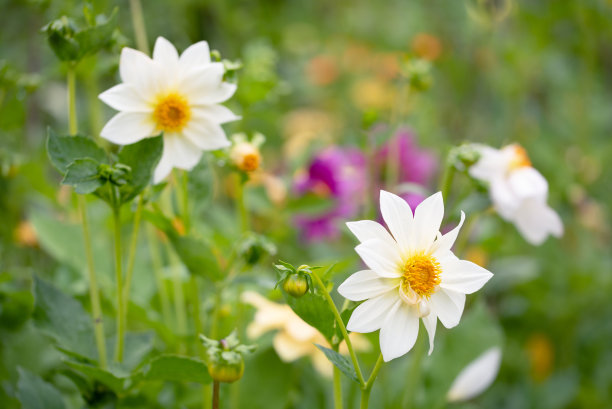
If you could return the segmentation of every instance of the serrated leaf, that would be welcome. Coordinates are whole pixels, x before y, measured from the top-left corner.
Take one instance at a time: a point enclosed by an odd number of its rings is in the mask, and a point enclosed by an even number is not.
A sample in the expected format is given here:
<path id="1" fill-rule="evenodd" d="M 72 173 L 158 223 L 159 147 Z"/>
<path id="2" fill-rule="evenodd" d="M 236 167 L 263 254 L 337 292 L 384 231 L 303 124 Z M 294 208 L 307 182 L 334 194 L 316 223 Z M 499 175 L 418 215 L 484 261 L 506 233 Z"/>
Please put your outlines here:
<path id="1" fill-rule="evenodd" d="M 47 152 L 52 164 L 60 173 L 65 174 L 69 165 L 77 159 L 83 159 L 87 158 L 92 159 L 100 163 L 108 163 L 106 152 L 101 148 L 92 140 L 86 137 L 78 136 L 59 136 L 49 127 L 47 139 Z"/>
<path id="2" fill-rule="evenodd" d="M 325 355 L 329 361 L 333 364 L 349 378 L 359 383 L 359 381 L 354 367 L 352 363 L 348 358 L 329 348 L 324 347 L 318 344 L 315 344 Z"/>
<path id="3" fill-rule="evenodd" d="M 34 277 L 34 285 L 35 307 L 33 315 L 34 322 L 36 326 L 54 339 L 62 348 L 91 359 L 96 359 L 95 344 L 92 321 L 79 302 L 38 277 Z"/>
<path id="4" fill-rule="evenodd" d="M 46 382 L 38 376 L 18 366 L 17 370 L 19 375 L 19 379 L 17 383 L 17 397 L 20 402 L 23 409 L 64 409 L 66 407 L 61 394 L 54 386 Z"/>
<path id="5" fill-rule="evenodd" d="M 299 298 L 296 298 L 283 292 L 285 298 L 288 305 L 292 308 L 295 313 L 307 323 L 316 328 L 326 339 L 331 340 L 334 334 L 334 316 L 329 307 L 324 297 L 316 293 L 308 292 Z"/>
<path id="6" fill-rule="evenodd" d="M 117 394 L 121 393 L 124 389 L 125 382 L 128 378 L 124 377 L 120 377 L 107 370 L 102 369 L 102 368 L 81 362 L 69 361 L 65 361 L 65 364 L 71 368 L 83 373 L 88 378 L 99 382 L 106 386 Z"/>
<path id="7" fill-rule="evenodd" d="M 62 181 L 62 184 L 73 186 L 77 193 L 82 194 L 92 193 L 105 183 L 99 178 L 98 172 L 99 162 L 89 158 L 77 159 L 68 165 L 66 173 Z"/>
<path id="8" fill-rule="evenodd" d="M 189 382 L 194 382 L 206 384 L 211 383 L 212 379 L 209 374 L 206 364 L 198 360 L 189 357 L 174 355 L 162 355 L 151 361 L 149 368 L 145 371 L 143 379 L 151 381 L 166 381 Z"/>
<path id="9" fill-rule="evenodd" d="M 155 169 L 161 157 L 163 149 L 163 139 L 161 135 L 156 137 L 146 138 L 136 143 L 123 147 L 118 156 L 118 160 L 120 164 L 128 165 L 131 169 L 130 179 L 127 184 L 121 186 L 119 190 L 122 204 L 130 201 L 135 197 L 150 183 Z"/>

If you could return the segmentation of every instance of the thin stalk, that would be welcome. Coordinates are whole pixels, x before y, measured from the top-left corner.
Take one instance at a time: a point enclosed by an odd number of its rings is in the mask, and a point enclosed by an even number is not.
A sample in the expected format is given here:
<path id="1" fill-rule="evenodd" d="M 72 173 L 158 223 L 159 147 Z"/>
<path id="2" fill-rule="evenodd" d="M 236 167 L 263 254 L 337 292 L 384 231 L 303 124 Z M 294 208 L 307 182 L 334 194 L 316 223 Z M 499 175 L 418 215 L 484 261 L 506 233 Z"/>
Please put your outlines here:
<path id="1" fill-rule="evenodd" d="M 121 234 L 120 208 L 116 203 L 113 210 L 114 232 L 115 264 L 117 295 L 117 336 L 115 354 L 115 361 L 122 362 L 123 358 L 125 325 L 124 321 L 125 317 L 123 298 L 123 285 L 122 262 Z"/>
<path id="2" fill-rule="evenodd" d="M 155 232 L 151 226 L 147 230 L 148 241 L 153 271 L 158 289 L 160 297 L 162 312 L 162 316 L 165 324 L 169 325 L 171 321 L 171 305 L 162 274 L 162 262 L 159 254 L 159 250 L 155 240 Z"/>
<path id="3" fill-rule="evenodd" d="M 369 398 L 372 387 L 381 368 L 384 361 L 383 360 L 382 354 L 380 354 L 374 367 L 368 380 L 362 390 L 360 405 L 360 409 L 367 409 L 369 404 Z"/>
<path id="4" fill-rule="evenodd" d="M 414 406 L 414 396 L 416 392 L 420 378 L 422 360 L 426 350 L 426 343 L 424 339 L 419 339 L 416 343 L 412 353 L 412 362 L 408 374 L 406 388 L 405 399 L 403 407 L 410 408 Z"/>
<path id="5" fill-rule="evenodd" d="M 453 152 L 452 149 L 447 157 L 445 163 L 445 167 L 441 182 L 440 183 L 440 189 L 445 203 L 449 203 L 449 195 L 453 180 L 454 176 L 455 170 L 454 164 L 452 158 Z"/>
<path id="6" fill-rule="evenodd" d="M 334 302 L 321 279 L 314 270 L 311 275 L 328 303 L 332 312 L 341 331 L 348 348 L 350 356 L 356 371 L 359 382 L 362 387 L 366 386 L 360 366 L 351 341 L 343 321 Z"/>
<path id="7" fill-rule="evenodd" d="M 219 387 L 220 385 L 218 381 L 214 381 L 213 384 L 213 388 L 212 407 L 214 409 L 219 409 Z"/>
<path id="8" fill-rule="evenodd" d="M 198 282 L 196 276 L 192 275 L 190 279 L 191 299 L 193 306 L 194 325 L 195 331 L 196 347 L 199 355 L 201 359 L 205 359 L 205 348 L 199 340 L 198 335 L 203 333 L 203 326 L 200 313 L 200 307 L 201 303 L 200 298 Z"/>
<path id="9" fill-rule="evenodd" d="M 140 224 L 143 207 L 143 203 L 144 201 L 142 193 L 139 198 L 136 211 L 134 215 L 132 234 L 131 238 L 125 279 L 123 291 L 123 300 L 125 308 L 124 314 L 125 312 L 124 325 L 127 321 L 127 317 L 128 313 L 130 292 L 135 260 L 139 234 Z"/>
<path id="10" fill-rule="evenodd" d="M 90 231 L 89 226 L 86 201 L 84 195 L 78 195 L 78 209 L 80 214 L 82 227 L 89 284 L 90 303 L 91 302 L 96 344 L 100 366 L 104 369 L 107 367 L 107 358 L 103 318 L 96 275 L 95 271 Z M 75 67 L 72 63 L 68 68 L 67 82 L 68 86 L 69 124 L 69 133 L 73 135 L 77 133 L 76 94 L 76 80 Z"/>
<path id="11" fill-rule="evenodd" d="M 175 305 L 175 309 L 178 334 L 182 337 L 186 335 L 187 329 L 187 319 L 185 305 L 185 300 L 181 272 L 180 263 L 176 256 L 171 248 L 170 255 L 173 277 L 173 281 Z M 185 346 L 180 342 L 181 349 Z"/>
<path id="12" fill-rule="evenodd" d="M 132 23 L 138 49 L 146 54 L 149 54 L 149 47 L 147 38 L 146 29 L 143 13 L 142 6 L 140 0 L 130 0 L 130 6 L 132 18 Z"/>
<path id="13" fill-rule="evenodd" d="M 181 187 L 182 189 L 182 215 L 183 223 L 185 230 L 186 234 L 189 234 L 191 227 L 191 221 L 189 203 L 189 196 L 188 189 L 189 175 L 187 171 L 183 171 Z"/>
<path id="14" fill-rule="evenodd" d="M 334 409 L 343 409 L 342 389 L 341 380 L 341 374 L 339 369 L 334 365 L 333 368 L 333 379 L 334 401 Z M 334 345 L 334 350 L 338 351 L 338 345 Z"/>
<path id="15" fill-rule="evenodd" d="M 237 183 L 236 184 L 236 200 L 238 216 L 240 223 L 241 231 L 245 232 L 249 230 L 249 217 L 248 212 L 246 208 L 244 196 L 244 187 L 245 183 L 242 178 L 238 173 L 236 176 Z"/>

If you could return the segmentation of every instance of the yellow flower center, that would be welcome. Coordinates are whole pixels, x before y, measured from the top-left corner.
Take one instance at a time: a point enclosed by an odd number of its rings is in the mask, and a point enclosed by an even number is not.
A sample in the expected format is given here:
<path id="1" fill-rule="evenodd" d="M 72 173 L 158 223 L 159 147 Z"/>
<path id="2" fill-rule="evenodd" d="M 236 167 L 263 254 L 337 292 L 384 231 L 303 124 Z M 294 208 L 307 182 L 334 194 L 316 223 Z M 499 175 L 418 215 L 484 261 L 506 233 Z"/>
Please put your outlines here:
<path id="1" fill-rule="evenodd" d="M 158 131 L 171 132 L 180 132 L 185 126 L 191 117 L 191 109 L 185 97 L 175 92 L 171 92 L 162 96 L 157 99 L 153 113 L 153 118 Z"/>
<path id="2" fill-rule="evenodd" d="M 250 153 L 245 155 L 242 159 L 242 163 L 240 164 L 240 168 L 244 171 L 248 172 L 252 172 L 258 169 L 260 161 L 260 155 L 256 153 Z"/>
<path id="3" fill-rule="evenodd" d="M 441 270 L 440 265 L 434 257 L 429 254 L 425 254 L 423 251 L 410 256 L 404 264 L 402 282 L 402 290 L 406 291 L 407 287 L 419 296 L 428 298 L 434 292 L 436 287 L 440 284 L 441 280 L 440 276 Z"/>
<path id="4" fill-rule="evenodd" d="M 524 167 L 529 167 L 532 165 L 526 150 L 520 145 L 514 144 L 512 147 L 514 155 L 509 165 L 511 170 L 512 170 Z"/>

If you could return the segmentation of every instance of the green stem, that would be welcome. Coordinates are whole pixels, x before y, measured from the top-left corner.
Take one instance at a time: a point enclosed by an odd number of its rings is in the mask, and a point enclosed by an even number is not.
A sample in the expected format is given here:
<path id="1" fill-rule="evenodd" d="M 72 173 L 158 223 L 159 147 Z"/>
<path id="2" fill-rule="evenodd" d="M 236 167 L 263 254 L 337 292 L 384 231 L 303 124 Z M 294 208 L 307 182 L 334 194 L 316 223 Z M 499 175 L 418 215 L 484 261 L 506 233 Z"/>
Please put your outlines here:
<path id="1" fill-rule="evenodd" d="M 139 198 L 137 208 L 134 216 L 132 233 L 128 257 L 128 261 L 124 285 L 123 292 L 123 301 L 125 308 L 124 315 L 125 313 L 124 324 L 127 324 L 127 317 L 128 313 L 130 292 L 135 260 L 139 234 L 140 224 L 144 200 L 142 193 Z"/>
<path id="2" fill-rule="evenodd" d="M 312 271 L 312 276 L 329 305 L 332 312 L 341 331 L 348 348 L 350 356 L 356 371 L 359 382 L 362 387 L 365 387 L 365 382 L 360 367 L 357 357 L 343 321 L 334 302 L 321 279 L 315 271 Z"/>
<path id="3" fill-rule="evenodd" d="M 189 194 L 188 190 L 189 174 L 187 171 L 183 171 L 182 180 L 182 217 L 186 235 L 189 234 L 191 227 L 191 221 L 189 203 Z"/>
<path id="4" fill-rule="evenodd" d="M 132 23 L 138 49 L 146 54 L 149 54 L 149 47 L 147 37 L 145 24 L 142 7 L 140 0 L 130 0 L 130 6 L 132 18 Z"/>
<path id="5" fill-rule="evenodd" d="M 412 356 L 412 362 L 409 370 L 405 392 L 405 399 L 403 407 L 410 408 L 414 406 L 414 398 L 418 385 L 420 377 L 422 360 L 426 351 L 427 344 L 424 339 L 418 339 L 413 349 Z"/>
<path id="6" fill-rule="evenodd" d="M 214 409 L 219 409 L 219 387 L 220 385 L 218 381 L 214 381 L 213 384 L 213 388 L 212 407 Z"/>
<path id="7" fill-rule="evenodd" d="M 442 179 L 440 184 L 440 188 L 444 200 L 448 207 L 449 199 L 449 195 L 453 180 L 455 171 L 454 160 L 453 162 L 454 153 L 452 149 L 449 153 L 445 162 L 445 167 Z"/>
<path id="8" fill-rule="evenodd" d="M 360 404 L 360 409 L 367 409 L 369 404 L 369 398 L 372 387 L 382 366 L 384 362 L 382 354 L 380 354 L 375 365 L 367 382 L 362 389 L 361 399 Z"/>
<path id="9" fill-rule="evenodd" d="M 334 409 L 342 409 L 343 407 L 342 391 L 341 378 L 341 374 L 339 369 L 334 365 L 333 368 L 333 376 L 334 398 Z M 337 353 L 338 346 L 335 346 L 334 349 Z"/>
<path id="10" fill-rule="evenodd" d="M 113 210 L 114 230 L 115 264 L 115 266 L 117 293 L 117 335 L 115 355 L 115 361 L 122 362 L 123 358 L 124 344 L 125 318 L 123 298 L 123 285 L 122 262 L 121 235 L 120 206 L 115 202 Z"/>
<path id="11" fill-rule="evenodd" d="M 237 174 L 236 194 L 236 198 L 238 215 L 240 222 L 241 231 L 245 232 L 249 230 L 249 217 L 248 212 L 245 205 L 244 192 L 244 187 L 245 183 L 242 178 L 241 175 Z"/>
<path id="12" fill-rule="evenodd" d="M 196 343 L 196 347 L 199 354 L 200 358 L 205 359 L 205 350 L 203 344 L 199 340 L 199 334 L 203 334 L 203 326 L 200 313 L 200 306 L 201 304 L 199 290 L 197 277 L 193 274 L 190 279 L 191 299 L 193 306 L 194 325 L 196 334 L 195 335 Z"/>
<path id="13" fill-rule="evenodd" d="M 170 254 L 173 277 L 173 281 L 175 304 L 175 309 L 178 334 L 182 337 L 186 335 L 187 329 L 187 320 L 185 306 L 185 302 L 182 278 L 181 273 L 181 265 L 175 253 L 173 253 L 173 249 L 170 249 Z M 182 342 L 180 344 L 180 350 L 182 350 L 184 346 Z"/>
<path id="14" fill-rule="evenodd" d="M 107 359 L 104 327 L 103 322 L 103 318 L 95 270 L 89 225 L 87 214 L 87 205 L 84 195 L 78 195 L 78 207 L 81 218 L 89 284 L 89 289 L 92 311 L 96 344 L 100 366 L 103 368 L 107 368 Z M 71 63 L 68 67 L 67 83 L 68 88 L 69 124 L 69 133 L 73 135 L 77 133 L 76 94 L 76 80 L 75 65 Z"/>
<path id="15" fill-rule="evenodd" d="M 171 305 L 162 274 L 162 262 L 160 257 L 159 250 L 155 240 L 155 230 L 150 226 L 147 230 L 148 241 L 152 267 L 159 293 L 162 311 L 162 316 L 165 324 L 169 325 L 171 321 Z"/>

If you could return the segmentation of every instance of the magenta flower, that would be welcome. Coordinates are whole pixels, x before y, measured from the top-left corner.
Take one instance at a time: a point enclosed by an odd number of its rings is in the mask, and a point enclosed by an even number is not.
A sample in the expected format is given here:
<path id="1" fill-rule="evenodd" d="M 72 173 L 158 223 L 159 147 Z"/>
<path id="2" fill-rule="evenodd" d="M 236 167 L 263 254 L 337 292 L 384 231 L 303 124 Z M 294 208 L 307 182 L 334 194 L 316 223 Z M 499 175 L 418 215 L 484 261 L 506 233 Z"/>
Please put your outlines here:
<path id="1" fill-rule="evenodd" d="M 318 154 L 313 159 L 307 172 L 296 177 L 294 188 L 296 194 L 300 196 L 308 194 L 312 194 L 332 200 L 332 208 L 327 210 L 320 214 L 312 215 L 300 214 L 295 217 L 295 221 L 305 237 L 309 241 L 336 237 L 339 233 L 338 224 L 343 221 L 357 215 L 366 187 L 366 161 L 362 152 L 354 148 L 329 147 Z"/>

